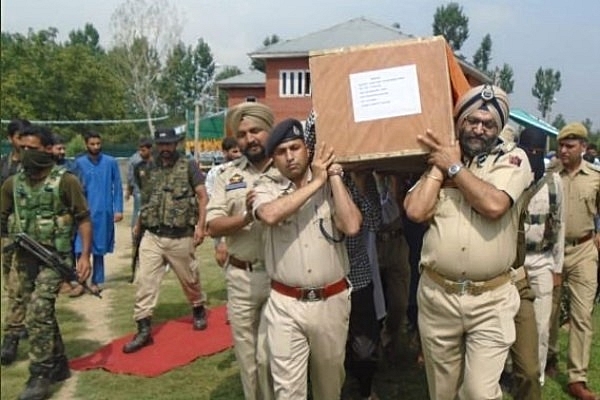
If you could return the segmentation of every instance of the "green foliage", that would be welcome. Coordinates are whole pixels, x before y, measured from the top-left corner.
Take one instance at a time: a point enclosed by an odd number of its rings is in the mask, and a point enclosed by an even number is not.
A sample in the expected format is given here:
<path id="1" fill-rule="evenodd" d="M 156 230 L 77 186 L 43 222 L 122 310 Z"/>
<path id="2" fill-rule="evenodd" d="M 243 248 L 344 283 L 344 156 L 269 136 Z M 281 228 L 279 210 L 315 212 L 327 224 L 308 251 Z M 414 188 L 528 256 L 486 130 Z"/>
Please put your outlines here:
<path id="1" fill-rule="evenodd" d="M 513 70 L 506 62 L 500 70 L 497 66 L 494 75 L 494 83 L 501 88 L 508 94 L 513 93 L 514 83 L 514 75 Z"/>
<path id="2" fill-rule="evenodd" d="M 110 63 L 99 48 L 92 46 L 95 29 L 90 23 L 86 27 L 87 35 L 91 38 L 89 43 L 81 43 L 76 40 L 62 44 L 56 41 L 58 31 L 53 28 L 36 32 L 30 30 L 27 35 L 3 33 L 0 60 L 2 73 L 0 79 L 2 94 L 0 100 L 1 118 L 11 119 L 17 116 L 33 120 L 79 120 L 120 119 L 126 117 L 125 94 L 124 87 L 115 79 Z M 79 132 L 93 128 L 85 125 L 71 126 L 62 125 L 51 128 L 68 140 Z M 79 37 L 72 32 L 72 39 Z"/>
<path id="3" fill-rule="evenodd" d="M 82 135 L 76 135 L 69 141 L 68 141 L 65 147 L 67 157 L 73 157 L 87 150 L 86 149 L 85 142 Z"/>
<path id="4" fill-rule="evenodd" d="M 69 40 L 66 45 L 81 45 L 89 48 L 93 53 L 98 55 L 104 53 L 104 49 L 100 46 L 99 41 L 100 36 L 98 32 L 92 24 L 86 23 L 83 30 L 80 29 L 71 31 L 69 34 Z"/>
<path id="5" fill-rule="evenodd" d="M 469 35 L 469 30 L 468 25 L 469 19 L 463 12 L 462 7 L 457 3 L 451 2 L 444 6 L 438 7 L 434 15 L 433 30 L 433 35 L 443 35 L 451 47 L 455 52 L 459 51 Z"/>
<path id="6" fill-rule="evenodd" d="M 565 120 L 563 115 L 559 113 L 560 114 L 557 114 L 553 122 L 552 123 L 553 126 L 559 130 L 561 130 L 567 123 Z"/>
<path id="7" fill-rule="evenodd" d="M 561 75 L 559 71 L 555 71 L 550 68 L 543 70 L 541 66 L 537 71 L 535 77 L 535 83 L 532 89 L 532 95 L 538 99 L 538 110 L 541 112 L 542 118 L 545 118 L 552 109 L 552 105 L 555 101 L 555 95 L 561 88 Z"/>
<path id="8" fill-rule="evenodd" d="M 209 45 L 202 39 L 198 39 L 197 43 L 194 49 L 190 46 L 186 47 L 182 42 L 175 46 L 169 56 L 160 83 L 162 97 L 165 101 L 170 115 L 184 116 L 186 111 L 193 108 L 196 101 L 202 102 L 205 108 L 212 108 L 214 101 L 214 84 L 215 62 Z"/>
<path id="9" fill-rule="evenodd" d="M 250 64 L 250 69 L 260 71 L 264 73 L 266 72 L 266 64 L 264 59 L 252 59 L 251 66 Z M 269 37 L 268 35 L 263 41 L 263 47 L 266 47 L 274 44 L 279 42 L 280 40 L 279 36 L 275 34 L 273 34 Z"/>
<path id="10" fill-rule="evenodd" d="M 480 46 L 473 56 L 473 64 L 480 70 L 485 73 L 489 74 L 488 70 L 491 60 L 491 56 L 492 42 L 490 34 L 486 34 L 481 43 Z"/>

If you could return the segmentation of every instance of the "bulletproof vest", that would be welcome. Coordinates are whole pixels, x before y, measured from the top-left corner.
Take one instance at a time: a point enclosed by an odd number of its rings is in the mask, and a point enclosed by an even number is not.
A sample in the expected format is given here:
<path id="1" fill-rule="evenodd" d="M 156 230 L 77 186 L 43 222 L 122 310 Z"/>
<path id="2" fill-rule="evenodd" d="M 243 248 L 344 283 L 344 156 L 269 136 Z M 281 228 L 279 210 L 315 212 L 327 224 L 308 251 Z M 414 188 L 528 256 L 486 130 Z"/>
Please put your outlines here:
<path id="1" fill-rule="evenodd" d="M 42 244 L 53 248 L 60 252 L 70 252 L 73 233 L 74 220 L 67 207 L 64 206 L 60 199 L 59 188 L 60 181 L 66 170 L 55 165 L 42 183 L 33 188 L 28 184 L 24 172 L 20 171 L 15 175 L 13 183 L 14 211 L 9 217 L 8 224 L 9 234 L 13 235 L 23 231 Z"/>
<path id="2" fill-rule="evenodd" d="M 553 245 L 559 229 L 560 220 L 558 214 L 556 185 L 554 181 L 554 174 L 549 172 L 540 180 L 534 189 L 532 197 L 537 193 L 544 184 L 548 183 L 549 209 L 549 214 L 532 214 L 527 212 L 525 216 L 525 223 L 529 225 L 544 225 L 544 237 L 540 243 L 536 243 L 527 241 L 526 246 L 527 251 L 532 251 L 537 252 L 549 250 Z"/>
<path id="3" fill-rule="evenodd" d="M 179 157 L 173 166 L 169 168 L 163 168 L 155 164 L 150 173 L 147 188 L 142 189 L 146 193 L 147 203 L 143 204 L 140 211 L 141 224 L 147 228 L 162 226 L 177 228 L 185 228 L 195 225 L 198 220 L 198 205 L 194 189 L 189 182 L 189 161 L 184 157 Z"/>

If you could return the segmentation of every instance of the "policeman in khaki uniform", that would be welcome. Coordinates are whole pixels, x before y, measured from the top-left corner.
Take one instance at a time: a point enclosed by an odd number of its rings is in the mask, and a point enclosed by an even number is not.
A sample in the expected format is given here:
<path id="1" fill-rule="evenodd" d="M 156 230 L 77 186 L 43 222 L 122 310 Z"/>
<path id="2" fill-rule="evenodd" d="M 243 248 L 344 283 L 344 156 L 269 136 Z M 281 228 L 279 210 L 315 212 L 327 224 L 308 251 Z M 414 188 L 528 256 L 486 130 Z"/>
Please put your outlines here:
<path id="1" fill-rule="evenodd" d="M 568 371 L 568 393 L 578 399 L 588 400 L 598 398 L 587 386 L 587 374 L 590 358 L 592 339 L 592 313 L 597 286 L 598 250 L 600 243 L 599 227 L 594 226 L 594 216 L 598 214 L 600 209 L 600 170 L 595 166 L 583 160 L 582 155 L 585 151 L 588 138 L 587 129 L 580 123 L 576 122 L 568 124 L 559 132 L 558 141 L 560 165 L 556 168 L 562 179 L 566 206 L 565 249 L 563 276 L 571 296 L 570 311 L 570 323 L 567 365 Z M 558 328 L 558 317 L 551 322 L 555 334 L 550 337 L 556 339 Z M 550 349 L 556 349 L 557 343 L 550 343 Z"/>
<path id="2" fill-rule="evenodd" d="M 313 399 L 338 400 L 345 376 L 344 359 L 350 309 L 349 287 L 346 277 L 349 271 L 348 255 L 344 243 L 344 235 L 357 235 L 362 221 L 360 212 L 351 199 L 342 179 L 342 167 L 336 163 L 332 147 L 327 149 L 324 143 L 317 150 L 309 168 L 307 149 L 299 120 L 287 119 L 275 127 L 267 143 L 267 153 L 272 156 L 274 164 L 281 174 L 268 173 L 261 176 L 255 188 L 254 213 L 265 225 L 265 259 L 267 271 L 271 279 L 271 289 L 265 312 L 272 372 L 276 399 L 282 400 L 307 399 L 307 370 L 310 369 Z"/>
<path id="3" fill-rule="evenodd" d="M 229 163 L 216 177 L 207 210 L 208 233 L 212 236 L 225 236 L 229 254 L 225 266 L 228 297 L 228 315 L 234 338 L 236 358 L 239 364 L 245 400 L 267 400 L 273 398 L 273 389 L 268 366 L 268 354 L 266 336 L 266 324 L 263 311 L 269 295 L 270 281 L 265 270 L 262 239 L 262 224 L 253 221 L 251 211 L 252 190 L 255 182 L 263 171 L 271 169 L 271 162 L 265 152 L 265 145 L 273 124 L 273 113 L 267 106 L 254 102 L 248 102 L 237 105 L 228 112 L 227 121 L 228 132 L 236 137 L 243 156 Z"/>
<path id="4" fill-rule="evenodd" d="M 404 203 L 408 217 L 417 222 L 430 221 L 430 226 L 424 237 L 420 267 L 422 272 L 417 296 L 419 308 L 418 320 L 430 397 L 437 400 L 472 399 L 502 399 L 499 380 L 510 347 L 515 340 L 514 318 L 520 303 L 518 291 L 512 283 L 509 272 L 516 254 L 519 209 L 514 205 L 532 181 L 532 173 L 526 154 L 513 143 L 505 144 L 498 136 L 508 119 L 508 98 L 499 87 L 486 85 L 472 88 L 459 99 L 454 110 L 457 143 L 444 144 L 440 134 L 429 130 L 417 139 L 430 149 L 428 161 L 431 167 L 408 193 Z"/>

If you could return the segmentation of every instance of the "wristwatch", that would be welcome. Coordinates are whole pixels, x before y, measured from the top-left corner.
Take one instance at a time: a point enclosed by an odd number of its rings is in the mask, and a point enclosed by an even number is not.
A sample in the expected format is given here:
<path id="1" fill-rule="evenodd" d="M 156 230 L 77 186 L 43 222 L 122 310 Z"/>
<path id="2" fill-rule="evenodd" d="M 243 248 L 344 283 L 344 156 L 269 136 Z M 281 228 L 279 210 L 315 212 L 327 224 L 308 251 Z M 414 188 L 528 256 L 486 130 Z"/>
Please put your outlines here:
<path id="1" fill-rule="evenodd" d="M 449 178 L 453 178 L 455 176 L 460 172 L 463 167 L 463 164 L 457 163 L 459 164 L 454 164 L 449 167 L 447 171 L 447 174 Z"/>

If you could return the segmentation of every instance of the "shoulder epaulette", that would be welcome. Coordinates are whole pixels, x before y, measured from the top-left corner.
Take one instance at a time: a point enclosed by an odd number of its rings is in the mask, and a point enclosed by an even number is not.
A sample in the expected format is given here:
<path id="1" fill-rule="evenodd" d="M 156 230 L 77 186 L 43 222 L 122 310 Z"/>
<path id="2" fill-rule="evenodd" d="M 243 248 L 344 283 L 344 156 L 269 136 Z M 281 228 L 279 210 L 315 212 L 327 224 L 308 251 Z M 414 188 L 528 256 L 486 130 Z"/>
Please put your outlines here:
<path id="1" fill-rule="evenodd" d="M 598 165 L 585 161 L 584 161 L 589 168 L 594 171 L 600 173 L 600 165 Z"/>

